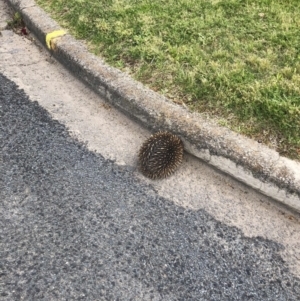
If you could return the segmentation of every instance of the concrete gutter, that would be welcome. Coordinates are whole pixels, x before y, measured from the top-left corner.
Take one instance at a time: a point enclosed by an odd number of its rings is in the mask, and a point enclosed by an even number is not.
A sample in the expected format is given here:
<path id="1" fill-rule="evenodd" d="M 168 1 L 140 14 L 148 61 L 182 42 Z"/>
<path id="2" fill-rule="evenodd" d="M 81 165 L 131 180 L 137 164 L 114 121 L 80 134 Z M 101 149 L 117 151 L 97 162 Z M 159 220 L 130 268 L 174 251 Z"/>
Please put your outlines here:
<path id="1" fill-rule="evenodd" d="M 181 137 L 184 143 L 186 151 L 231 176 L 300 213 L 300 163 L 281 156 L 275 151 L 246 137 L 242 136 L 205 119 L 199 114 L 191 113 L 186 109 L 174 104 L 164 97 L 149 89 L 120 71 L 107 65 L 99 58 L 88 52 L 87 47 L 68 34 L 55 38 L 48 35 L 62 28 L 31 0 L 5 0 L 13 9 L 20 12 L 27 27 L 47 48 L 46 37 L 50 38 L 50 51 L 53 56 L 81 80 L 95 90 L 98 94 L 127 115 L 152 131 L 163 130 L 168 130 Z"/>

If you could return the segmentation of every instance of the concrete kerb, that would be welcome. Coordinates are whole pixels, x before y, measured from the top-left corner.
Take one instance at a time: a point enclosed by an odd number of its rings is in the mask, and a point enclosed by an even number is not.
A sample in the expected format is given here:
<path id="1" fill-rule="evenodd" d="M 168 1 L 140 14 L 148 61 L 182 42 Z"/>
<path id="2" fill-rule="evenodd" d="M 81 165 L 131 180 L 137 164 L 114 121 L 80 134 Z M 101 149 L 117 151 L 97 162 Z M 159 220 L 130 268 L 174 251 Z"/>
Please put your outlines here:
<path id="1" fill-rule="evenodd" d="M 80 79 L 92 88 L 114 106 L 152 131 L 161 130 L 168 130 L 181 137 L 184 143 L 186 151 L 229 175 L 300 213 L 300 163 L 280 156 L 277 152 L 265 146 L 231 131 L 203 118 L 199 114 L 191 113 L 186 109 L 174 104 L 159 94 L 145 87 L 120 71 L 107 65 L 99 58 L 89 52 L 85 46 L 68 34 L 52 41 L 51 54 Z M 21 13 L 26 25 L 41 42 L 46 46 L 45 38 L 48 33 L 61 29 L 59 25 L 54 21 L 41 9 L 37 6 L 33 0 L 5 0 L 13 9 Z"/>

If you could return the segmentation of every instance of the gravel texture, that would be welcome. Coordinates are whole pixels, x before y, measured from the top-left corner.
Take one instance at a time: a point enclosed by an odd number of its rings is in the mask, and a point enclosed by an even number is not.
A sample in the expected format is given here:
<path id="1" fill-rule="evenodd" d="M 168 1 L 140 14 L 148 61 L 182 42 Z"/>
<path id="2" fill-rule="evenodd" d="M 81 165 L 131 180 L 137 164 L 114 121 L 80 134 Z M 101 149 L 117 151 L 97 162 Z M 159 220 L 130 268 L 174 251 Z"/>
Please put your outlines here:
<path id="1" fill-rule="evenodd" d="M 90 151 L 83 145 L 70 136 L 66 128 L 58 122 L 50 118 L 49 114 L 35 102 L 31 102 L 22 90 L 18 89 L 16 85 L 0 74 L 0 201 L 0 259 L 0 300 L 239 300 L 300 300 L 300 280 L 292 275 L 278 253 L 282 247 L 274 242 L 258 238 L 247 238 L 236 228 L 227 226 L 217 221 L 203 210 L 184 209 L 159 196 L 151 186 L 146 185 L 124 166 L 119 166 Z"/>

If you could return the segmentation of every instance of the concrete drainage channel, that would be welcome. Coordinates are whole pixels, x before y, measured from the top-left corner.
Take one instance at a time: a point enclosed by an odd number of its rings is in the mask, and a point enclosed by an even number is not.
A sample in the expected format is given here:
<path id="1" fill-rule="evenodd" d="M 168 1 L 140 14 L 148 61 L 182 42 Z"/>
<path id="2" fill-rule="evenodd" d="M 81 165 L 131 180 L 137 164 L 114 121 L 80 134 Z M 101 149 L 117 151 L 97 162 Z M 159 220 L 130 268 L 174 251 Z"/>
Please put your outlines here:
<path id="1" fill-rule="evenodd" d="M 63 31 L 56 22 L 51 19 L 46 13 L 37 6 L 33 0 L 5 0 L 13 9 L 20 12 L 26 25 L 32 32 L 49 50 L 55 58 L 86 84 L 107 100 L 111 104 L 127 115 L 152 131 L 167 130 L 181 137 L 186 151 L 214 167 L 300 213 L 300 163 L 280 156 L 277 152 L 248 138 L 244 137 L 204 119 L 201 115 L 189 112 L 185 109 L 171 102 L 157 93 L 145 87 L 120 71 L 107 65 L 99 58 L 89 52 L 85 46 Z"/>

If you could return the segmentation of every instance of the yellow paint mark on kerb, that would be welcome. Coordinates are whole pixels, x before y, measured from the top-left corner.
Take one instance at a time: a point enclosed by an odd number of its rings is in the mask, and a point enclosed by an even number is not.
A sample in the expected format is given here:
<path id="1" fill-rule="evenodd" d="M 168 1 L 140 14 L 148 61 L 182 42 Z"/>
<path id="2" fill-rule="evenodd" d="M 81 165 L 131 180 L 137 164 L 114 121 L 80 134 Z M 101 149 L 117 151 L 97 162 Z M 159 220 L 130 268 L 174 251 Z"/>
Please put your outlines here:
<path id="1" fill-rule="evenodd" d="M 46 43 L 48 48 L 51 49 L 52 49 L 51 44 L 51 40 L 55 38 L 60 37 L 66 34 L 67 33 L 63 30 L 57 30 L 47 34 L 46 37 Z"/>

